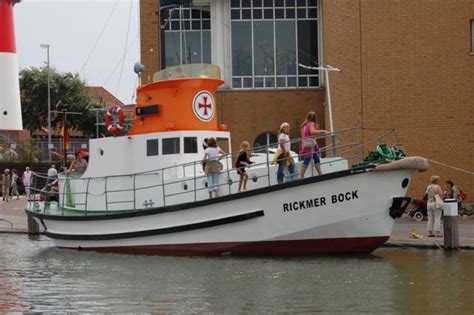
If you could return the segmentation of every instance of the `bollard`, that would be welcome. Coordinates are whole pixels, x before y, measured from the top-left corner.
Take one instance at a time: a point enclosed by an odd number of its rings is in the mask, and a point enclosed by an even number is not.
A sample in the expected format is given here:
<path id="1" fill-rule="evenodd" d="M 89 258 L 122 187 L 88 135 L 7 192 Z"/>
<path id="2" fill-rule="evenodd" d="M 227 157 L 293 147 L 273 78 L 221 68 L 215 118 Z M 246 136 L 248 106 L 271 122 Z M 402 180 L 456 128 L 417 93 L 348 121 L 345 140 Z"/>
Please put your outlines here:
<path id="1" fill-rule="evenodd" d="M 444 219 L 443 217 L 444 225 L 444 248 L 450 250 L 455 249 L 459 249 L 459 239 L 458 216 L 458 205 L 456 199 L 445 199 L 443 208 L 444 212 Z"/>
<path id="2" fill-rule="evenodd" d="M 40 230 L 39 225 L 33 217 L 28 215 L 27 217 L 28 227 L 28 234 L 31 235 L 35 235 L 40 233 Z"/>

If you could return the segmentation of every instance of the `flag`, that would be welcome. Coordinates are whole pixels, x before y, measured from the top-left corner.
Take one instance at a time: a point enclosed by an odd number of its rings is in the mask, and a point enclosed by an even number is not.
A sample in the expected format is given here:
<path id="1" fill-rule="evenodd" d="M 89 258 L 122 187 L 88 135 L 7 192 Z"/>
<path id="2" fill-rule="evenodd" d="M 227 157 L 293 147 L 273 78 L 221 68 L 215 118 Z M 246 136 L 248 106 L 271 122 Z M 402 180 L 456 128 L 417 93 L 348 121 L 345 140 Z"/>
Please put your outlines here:
<path id="1" fill-rule="evenodd" d="M 68 150 L 70 149 L 69 132 L 68 127 L 66 122 L 63 126 L 61 133 L 61 135 L 63 138 L 64 143 L 64 147 Z"/>

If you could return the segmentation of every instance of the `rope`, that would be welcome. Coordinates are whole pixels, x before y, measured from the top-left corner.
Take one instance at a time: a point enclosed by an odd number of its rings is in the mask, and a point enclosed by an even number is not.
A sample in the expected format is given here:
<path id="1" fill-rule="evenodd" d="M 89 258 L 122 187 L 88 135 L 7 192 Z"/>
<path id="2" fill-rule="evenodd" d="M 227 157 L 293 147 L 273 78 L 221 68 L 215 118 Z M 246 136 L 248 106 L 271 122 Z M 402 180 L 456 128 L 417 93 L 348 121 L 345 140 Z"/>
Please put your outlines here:
<path id="1" fill-rule="evenodd" d="M 440 162 L 434 160 L 428 159 L 427 160 L 436 164 L 440 165 L 456 170 L 472 175 L 474 175 L 474 172 L 473 172 L 456 167 Z"/>
<path id="2" fill-rule="evenodd" d="M 129 15 L 127 31 L 125 44 L 124 46 L 124 50 L 120 72 L 116 90 L 116 94 L 118 94 L 118 93 L 120 86 L 123 70 L 125 59 L 128 49 L 128 42 L 130 30 L 131 18 L 132 14 L 133 0 L 130 1 Z"/>

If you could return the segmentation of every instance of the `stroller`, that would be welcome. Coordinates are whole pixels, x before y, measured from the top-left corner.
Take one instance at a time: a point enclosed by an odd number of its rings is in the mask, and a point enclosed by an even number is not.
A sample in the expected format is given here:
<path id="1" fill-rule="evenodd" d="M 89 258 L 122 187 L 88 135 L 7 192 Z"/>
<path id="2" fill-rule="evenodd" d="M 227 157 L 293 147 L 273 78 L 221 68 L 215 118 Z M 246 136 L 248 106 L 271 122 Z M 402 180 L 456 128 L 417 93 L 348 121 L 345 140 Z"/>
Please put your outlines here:
<path id="1" fill-rule="evenodd" d="M 427 215 L 427 195 L 425 194 L 422 200 L 416 199 L 413 200 L 413 204 L 416 206 L 411 210 L 408 212 L 409 216 L 413 218 L 415 221 L 419 222 L 423 220 Z"/>

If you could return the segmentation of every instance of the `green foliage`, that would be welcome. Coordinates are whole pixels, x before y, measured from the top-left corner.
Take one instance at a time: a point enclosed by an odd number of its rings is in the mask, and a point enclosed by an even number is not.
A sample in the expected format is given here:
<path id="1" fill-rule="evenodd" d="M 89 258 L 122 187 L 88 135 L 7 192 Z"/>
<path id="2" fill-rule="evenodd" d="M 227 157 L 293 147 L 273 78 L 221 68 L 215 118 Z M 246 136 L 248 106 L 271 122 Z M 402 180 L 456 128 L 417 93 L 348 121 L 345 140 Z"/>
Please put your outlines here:
<path id="1" fill-rule="evenodd" d="M 42 153 L 37 140 L 35 139 L 17 142 L 15 149 L 9 149 L 10 143 L 2 142 L 0 145 L 0 162 L 18 162 L 29 163 L 33 161 L 39 161 L 41 158 L 41 153 Z"/>
<path id="2" fill-rule="evenodd" d="M 60 111 L 64 109 L 70 112 L 80 112 L 82 115 L 68 115 L 67 118 L 69 126 L 82 132 L 85 137 L 95 134 L 95 114 L 87 109 L 98 107 L 98 104 L 87 94 L 85 83 L 80 79 L 78 74 L 66 73 L 61 73 L 51 67 L 51 93 L 51 111 Z M 20 70 L 20 85 L 23 123 L 24 127 L 32 132 L 40 130 L 48 125 L 48 71 L 47 67 L 38 68 L 33 67 Z M 62 114 L 51 113 L 51 122 L 52 130 L 60 130 L 62 123 Z"/>

